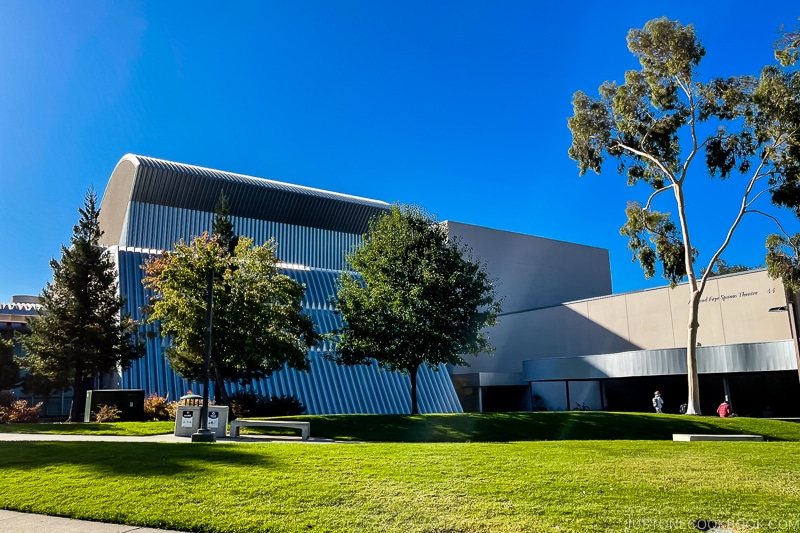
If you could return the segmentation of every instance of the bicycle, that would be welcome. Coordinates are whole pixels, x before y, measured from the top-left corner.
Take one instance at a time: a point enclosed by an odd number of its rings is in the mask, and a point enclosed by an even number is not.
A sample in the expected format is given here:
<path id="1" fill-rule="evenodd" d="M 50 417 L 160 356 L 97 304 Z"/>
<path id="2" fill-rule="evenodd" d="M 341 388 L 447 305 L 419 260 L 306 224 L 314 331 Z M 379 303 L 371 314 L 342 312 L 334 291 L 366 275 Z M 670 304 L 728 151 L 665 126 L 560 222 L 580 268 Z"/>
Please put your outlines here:
<path id="1" fill-rule="evenodd" d="M 585 403 L 577 402 L 576 401 L 576 406 L 571 410 L 576 411 L 589 411 L 591 410 Z"/>

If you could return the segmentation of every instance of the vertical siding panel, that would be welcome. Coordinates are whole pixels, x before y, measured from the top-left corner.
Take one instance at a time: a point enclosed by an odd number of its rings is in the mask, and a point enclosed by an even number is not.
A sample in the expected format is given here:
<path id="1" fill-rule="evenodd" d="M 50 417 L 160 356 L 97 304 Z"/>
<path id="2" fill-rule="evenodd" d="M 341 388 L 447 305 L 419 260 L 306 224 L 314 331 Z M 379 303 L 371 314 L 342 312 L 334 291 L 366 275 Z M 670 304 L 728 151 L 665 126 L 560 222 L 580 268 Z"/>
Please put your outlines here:
<path id="1" fill-rule="evenodd" d="M 365 221 L 379 211 L 377 206 L 329 193 L 300 189 L 295 186 L 137 156 L 138 162 L 125 230 L 119 252 L 120 291 L 127 299 L 126 309 L 135 318 L 141 318 L 140 308 L 146 303 L 147 296 L 141 284 L 143 273 L 140 268 L 150 253 L 142 249 L 172 249 L 175 242 L 187 240 L 211 230 L 214 207 L 220 191 L 224 189 L 230 200 L 235 233 L 253 238 L 258 246 L 274 238 L 278 246 L 278 258 L 287 263 L 304 266 L 306 270 L 287 269 L 286 273 L 307 286 L 303 304 L 320 332 L 327 333 L 340 326 L 341 320 L 333 311 L 331 301 L 340 271 L 345 265 L 345 255 L 362 241 L 359 232 L 350 233 L 312 225 L 297 225 L 243 215 L 258 212 L 262 218 L 287 215 L 357 224 Z M 247 387 L 231 386 L 229 390 L 251 390 L 265 396 L 294 394 L 302 400 L 312 414 L 335 413 L 408 412 L 408 377 L 395 372 L 381 371 L 375 366 L 340 367 L 324 358 L 328 344 L 310 351 L 311 372 L 281 369 L 268 378 L 255 381 Z M 168 343 L 157 338 L 146 339 L 147 355 L 122 374 L 123 387 L 145 388 L 147 393 L 169 394 L 173 400 L 181 396 L 190 388 L 199 393 L 198 385 L 180 378 L 169 366 L 163 353 Z M 443 366 L 437 374 L 425 369 L 420 372 L 420 407 L 427 411 L 462 411 L 452 384 Z"/>

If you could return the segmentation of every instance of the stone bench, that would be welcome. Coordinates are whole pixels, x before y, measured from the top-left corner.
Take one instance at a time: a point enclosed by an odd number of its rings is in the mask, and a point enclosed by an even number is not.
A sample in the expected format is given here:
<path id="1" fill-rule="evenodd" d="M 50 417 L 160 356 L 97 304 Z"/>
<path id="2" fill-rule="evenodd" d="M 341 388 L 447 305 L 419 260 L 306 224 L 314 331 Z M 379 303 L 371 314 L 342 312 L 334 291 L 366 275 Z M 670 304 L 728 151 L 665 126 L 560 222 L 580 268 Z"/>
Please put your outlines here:
<path id="1" fill-rule="evenodd" d="M 764 441 L 763 436 L 759 435 L 727 434 L 673 434 L 673 441 L 687 442 L 700 441 Z"/>
<path id="2" fill-rule="evenodd" d="M 230 423 L 230 437 L 233 438 L 239 437 L 240 432 L 240 428 L 245 426 L 252 427 L 267 427 L 292 428 L 301 430 L 301 440 L 308 440 L 310 433 L 310 422 L 275 420 L 258 420 L 236 419 Z"/>

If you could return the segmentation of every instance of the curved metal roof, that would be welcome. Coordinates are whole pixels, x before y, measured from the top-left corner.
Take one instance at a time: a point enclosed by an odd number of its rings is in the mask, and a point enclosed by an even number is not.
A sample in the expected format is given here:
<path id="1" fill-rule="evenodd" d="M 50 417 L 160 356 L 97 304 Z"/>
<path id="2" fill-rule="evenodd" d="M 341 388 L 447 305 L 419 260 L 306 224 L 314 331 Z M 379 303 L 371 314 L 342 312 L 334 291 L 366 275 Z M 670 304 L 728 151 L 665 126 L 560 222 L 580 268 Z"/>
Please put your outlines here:
<path id="1" fill-rule="evenodd" d="M 120 201 L 139 202 L 209 212 L 213 212 L 222 191 L 228 197 L 231 215 L 261 220 L 265 220 L 356 234 L 367 232 L 369 219 L 383 213 L 390 205 L 384 202 L 265 179 L 131 154 L 127 154 L 120 161 L 111 176 L 106 195 L 124 195 L 128 198 L 108 199 L 109 203 L 118 206 Z M 135 168 L 132 180 L 129 172 L 128 162 Z"/>

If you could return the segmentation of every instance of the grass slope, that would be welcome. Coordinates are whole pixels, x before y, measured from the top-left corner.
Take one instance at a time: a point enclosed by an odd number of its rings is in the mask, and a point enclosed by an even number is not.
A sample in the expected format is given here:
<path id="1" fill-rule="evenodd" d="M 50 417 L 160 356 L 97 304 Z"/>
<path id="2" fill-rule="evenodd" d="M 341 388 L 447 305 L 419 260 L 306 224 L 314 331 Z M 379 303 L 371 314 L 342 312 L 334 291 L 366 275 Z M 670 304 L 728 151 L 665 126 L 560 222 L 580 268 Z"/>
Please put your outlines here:
<path id="1" fill-rule="evenodd" d="M 552 440 L 672 440 L 672 433 L 749 434 L 763 435 L 766 440 L 787 441 L 800 441 L 800 423 L 741 417 L 727 419 L 679 415 L 662 415 L 646 413 L 584 412 L 520 412 L 516 413 L 474 413 L 427 415 L 323 415 L 293 418 L 310 420 L 312 436 L 349 440 L 395 442 L 500 442 Z"/>
<path id="2" fill-rule="evenodd" d="M 647 441 L 563 441 L 555 442 L 392 444 L 211 444 L 28 442 L 0 442 L 0 508 L 154 527 L 203 532 L 405 532 L 418 533 L 591 532 L 649 530 L 691 530 L 690 521 L 710 518 L 736 527 L 735 531 L 769 530 L 768 524 L 800 528 L 800 443 L 682 443 Z"/>
<path id="3" fill-rule="evenodd" d="M 717 417 L 701 417 L 636 413 L 590 412 L 545 412 L 537 413 L 521 412 L 517 413 L 469 413 L 446 415 L 319 415 L 289 418 L 311 421 L 312 436 L 340 440 L 392 442 L 502 442 L 552 440 L 671 440 L 673 433 L 759 434 L 772 441 L 800 441 L 800 423 L 750 418 L 721 419 Z M 68 433 L 118 435 L 151 435 L 172 433 L 174 422 L 145 422 L 141 423 L 67 424 L 0 424 L 0 432 L 39 433 Z M 269 430 L 245 428 L 244 433 L 269 433 Z"/>

